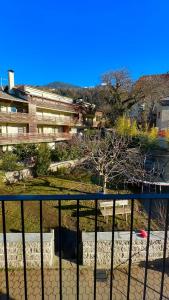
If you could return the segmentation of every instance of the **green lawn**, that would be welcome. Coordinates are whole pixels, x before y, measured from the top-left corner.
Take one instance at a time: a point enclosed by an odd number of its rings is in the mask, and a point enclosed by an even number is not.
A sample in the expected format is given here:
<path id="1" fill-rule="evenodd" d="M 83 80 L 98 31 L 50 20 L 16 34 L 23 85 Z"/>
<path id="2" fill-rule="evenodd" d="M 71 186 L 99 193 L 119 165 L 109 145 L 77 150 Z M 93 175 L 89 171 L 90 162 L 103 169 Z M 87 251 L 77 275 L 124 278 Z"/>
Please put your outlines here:
<path id="1" fill-rule="evenodd" d="M 4 174 L 0 173 L 0 194 L 36 194 L 40 195 L 45 194 L 68 194 L 91 193 L 100 191 L 100 187 L 92 184 L 73 181 L 61 179 L 50 176 L 39 178 L 35 178 L 24 183 L 22 182 L 7 187 L 2 180 Z M 14 202 L 5 202 L 6 216 L 6 226 L 8 232 L 15 232 L 21 230 L 20 205 L 19 200 Z M 86 231 L 94 231 L 95 217 L 94 201 L 86 201 L 80 200 L 80 229 Z M 30 232 L 39 232 L 39 202 L 30 202 L 24 202 L 25 227 L 25 231 Z M 58 201 L 43 201 L 43 225 L 44 231 L 47 231 L 58 226 Z M 76 201 L 62 201 L 62 226 L 71 230 L 76 230 L 77 219 L 76 212 Z M 144 229 L 147 225 L 147 217 L 145 213 L 140 214 L 136 211 L 140 205 L 138 201 L 135 205 L 134 222 L 134 229 Z M 98 230 L 102 231 L 111 230 L 112 223 L 111 216 L 107 224 L 98 210 Z M 116 228 L 120 230 L 130 230 L 130 217 L 128 217 L 128 222 L 125 221 L 125 217 L 119 215 L 116 219 Z M 2 213 L 0 208 L 0 230 L 2 233 Z M 154 229 L 157 229 L 154 221 L 152 224 Z M 111 193 L 116 193 L 116 191 L 110 190 Z M 122 193 L 126 193 L 129 191 L 122 191 Z"/>

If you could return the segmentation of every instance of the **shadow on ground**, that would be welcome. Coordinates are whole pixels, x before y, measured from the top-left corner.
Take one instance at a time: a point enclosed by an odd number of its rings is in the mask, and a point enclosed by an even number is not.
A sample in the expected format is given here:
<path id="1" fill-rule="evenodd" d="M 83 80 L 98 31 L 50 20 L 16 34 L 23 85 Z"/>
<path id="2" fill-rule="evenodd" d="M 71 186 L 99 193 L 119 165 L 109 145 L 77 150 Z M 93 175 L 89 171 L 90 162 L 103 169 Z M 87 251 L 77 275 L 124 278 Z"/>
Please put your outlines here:
<path id="1" fill-rule="evenodd" d="M 9 295 L 9 297 L 5 294 L 0 293 L 0 300 L 8 300 L 6 299 L 11 300 L 15 300 L 15 299 L 10 297 Z"/>
<path id="2" fill-rule="evenodd" d="M 72 230 L 70 230 L 67 228 L 61 227 L 60 230 L 59 227 L 55 228 L 55 240 L 54 238 L 55 254 L 57 256 L 59 256 L 59 250 L 61 246 L 61 252 L 62 258 L 71 262 L 76 262 L 77 255 L 77 251 L 79 251 L 79 255 L 80 259 L 79 258 L 79 263 L 81 263 L 81 259 L 82 257 L 79 245 L 81 244 L 81 232 L 79 232 L 78 243 L 78 250 L 77 247 L 77 232 Z M 59 235 L 61 237 L 61 241 L 59 237 Z"/>
<path id="3" fill-rule="evenodd" d="M 159 259 L 158 259 L 151 261 L 149 261 L 148 264 L 147 268 L 158 272 L 162 272 L 163 268 L 163 258 Z M 169 277 L 169 258 L 166 258 L 165 263 L 165 275 L 166 273 Z M 139 267 L 144 268 L 145 268 L 146 263 L 144 262 L 146 261 L 142 261 L 141 263 L 140 261 Z"/>

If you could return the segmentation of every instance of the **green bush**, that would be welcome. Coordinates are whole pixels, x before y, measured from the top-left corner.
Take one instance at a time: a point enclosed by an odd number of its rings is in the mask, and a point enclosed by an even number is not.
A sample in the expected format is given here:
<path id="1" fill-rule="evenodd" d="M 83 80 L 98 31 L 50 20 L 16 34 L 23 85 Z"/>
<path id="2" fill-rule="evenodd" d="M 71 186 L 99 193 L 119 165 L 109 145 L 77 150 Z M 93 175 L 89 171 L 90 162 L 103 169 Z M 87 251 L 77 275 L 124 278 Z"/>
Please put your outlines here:
<path id="1" fill-rule="evenodd" d="M 49 147 L 45 144 L 40 144 L 37 151 L 37 154 L 35 166 L 35 172 L 37 176 L 41 176 L 49 174 L 48 173 L 48 169 L 50 165 L 51 161 L 51 155 Z"/>
<path id="2" fill-rule="evenodd" d="M 80 159 L 82 156 L 81 149 L 79 145 L 75 144 L 71 144 L 69 150 L 69 159 L 71 160 Z"/>
<path id="3" fill-rule="evenodd" d="M 51 151 L 51 157 L 52 161 L 58 162 L 68 160 L 69 158 L 69 149 L 68 144 L 64 143 L 60 144 L 57 144 L 56 148 L 52 150 Z"/>
<path id="4" fill-rule="evenodd" d="M 35 157 L 37 153 L 37 145 L 33 144 L 19 144 L 14 147 L 13 148 L 13 153 L 17 155 L 20 162 L 21 161 L 22 161 L 26 159 L 30 159 L 31 157 Z"/>
<path id="5" fill-rule="evenodd" d="M 72 142 L 67 143 L 57 144 L 55 149 L 51 150 L 51 157 L 52 161 L 58 162 L 63 161 L 72 160 L 81 158 L 81 150 L 79 144 L 75 143 L 71 141 Z"/>
<path id="6" fill-rule="evenodd" d="M 2 157 L 1 168 L 2 170 L 7 171 L 14 171 L 18 169 L 18 167 L 17 163 L 18 159 L 17 155 L 11 152 L 5 152 Z"/>

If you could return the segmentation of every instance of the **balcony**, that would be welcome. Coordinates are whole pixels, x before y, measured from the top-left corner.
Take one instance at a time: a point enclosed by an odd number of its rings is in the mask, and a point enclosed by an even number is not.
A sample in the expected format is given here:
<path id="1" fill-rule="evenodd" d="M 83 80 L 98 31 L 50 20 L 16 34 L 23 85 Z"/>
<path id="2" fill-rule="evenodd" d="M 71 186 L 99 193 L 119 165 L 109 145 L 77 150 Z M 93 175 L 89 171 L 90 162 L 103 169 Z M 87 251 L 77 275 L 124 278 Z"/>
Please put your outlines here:
<path id="1" fill-rule="evenodd" d="M 82 120 L 81 122 L 78 118 L 74 117 L 75 118 L 71 117 L 61 117 L 57 116 L 59 117 L 51 116 L 41 116 L 37 115 L 36 117 L 38 125 L 39 124 L 43 124 L 54 125 L 58 125 L 75 126 L 81 126 L 83 125 Z"/>
<path id="2" fill-rule="evenodd" d="M 30 117 L 28 113 L 20 113 L 16 112 L 10 113 L 4 112 L 0 112 L 0 122 L 3 123 L 15 123 L 20 124 L 25 123 L 29 123 L 29 121 Z"/>
<path id="3" fill-rule="evenodd" d="M 64 133 L 45 133 L 30 133 L 12 134 L 4 134 L 0 135 L 0 145 L 11 145 L 23 143 L 30 143 L 51 142 L 55 142 L 60 141 L 69 140 L 72 138 L 72 134 L 62 132 Z"/>
<path id="4" fill-rule="evenodd" d="M 168 242 L 169 208 L 169 194 L 143 194 L 121 195 L 85 194 L 79 195 L 16 195 L 0 196 L 0 214 L 2 218 L 3 232 L 0 238 L 0 263 L 1 267 L 0 286 L 0 294 L 3 299 L 84 299 L 88 300 L 93 299 L 123 299 L 152 299 L 157 300 L 168 299 L 169 295 L 168 258 L 169 249 Z M 131 211 L 129 223 L 130 232 L 120 232 L 116 230 L 117 213 L 117 200 L 125 201 L 129 200 Z M 136 225 L 134 221 L 135 207 L 138 200 L 147 202 L 147 235 L 143 237 L 136 230 Z M 99 232 L 100 221 L 99 214 L 99 203 L 104 200 L 112 202 L 112 210 L 110 240 L 107 232 Z M 39 208 L 39 214 L 33 222 L 39 221 L 39 232 L 30 234 L 26 232 L 25 227 L 26 222 L 25 215 L 25 208 L 28 201 L 36 204 Z M 153 202 L 166 199 L 166 213 L 164 217 L 164 231 L 151 231 L 153 220 Z M 19 233 L 7 233 L 7 223 L 12 222 L 8 213 L 7 204 L 16 202 L 20 210 L 21 229 Z M 81 233 L 80 226 L 82 217 L 86 216 L 84 209 L 86 205 L 81 202 L 93 201 L 93 210 L 92 214 L 94 223 L 93 233 Z M 43 205 L 51 202 L 56 212 L 56 217 L 58 226 L 55 230 L 55 234 L 45 232 L 44 216 L 47 215 Z M 65 238 L 63 225 L 65 205 L 70 205 L 75 212 L 76 226 L 73 232 L 67 227 L 67 238 Z M 106 265 L 102 265 L 102 260 L 106 259 Z M 84 235 L 89 237 L 86 240 L 82 239 Z M 74 248 L 74 257 L 70 255 Z M 12 265 L 16 263 L 16 268 Z M 32 265 L 35 260 L 35 266 Z M 52 235 L 54 240 L 51 240 Z"/>

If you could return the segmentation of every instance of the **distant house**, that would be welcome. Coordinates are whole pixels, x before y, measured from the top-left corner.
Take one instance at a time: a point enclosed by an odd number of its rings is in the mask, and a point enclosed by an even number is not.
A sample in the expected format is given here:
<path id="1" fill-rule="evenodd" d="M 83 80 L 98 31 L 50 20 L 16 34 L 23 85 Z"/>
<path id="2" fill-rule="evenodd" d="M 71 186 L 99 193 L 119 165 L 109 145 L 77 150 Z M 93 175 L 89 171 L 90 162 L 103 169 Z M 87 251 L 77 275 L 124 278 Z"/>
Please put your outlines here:
<path id="1" fill-rule="evenodd" d="M 14 71 L 8 70 L 8 76 L 9 80 L 7 88 L 0 90 L 0 145 L 4 151 L 7 148 L 9 148 L 13 145 L 21 143 L 39 143 L 43 142 L 47 143 L 52 147 L 59 141 L 63 141 L 71 139 L 73 135 L 77 133 L 79 129 L 82 130 L 88 125 L 84 123 L 83 109 L 82 105 L 76 104 L 71 98 L 62 96 L 52 92 L 44 91 L 34 87 L 26 85 L 15 85 L 14 78 Z M 95 127 L 97 115 L 95 110 L 90 116 L 92 122 L 90 126 Z"/>
<path id="2" fill-rule="evenodd" d="M 159 129 L 161 131 L 169 130 L 169 97 L 165 98 L 163 98 L 159 103 L 157 107 L 157 114 L 156 125 Z"/>

